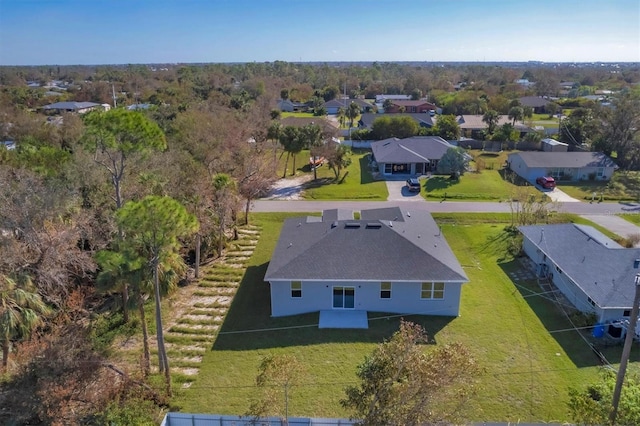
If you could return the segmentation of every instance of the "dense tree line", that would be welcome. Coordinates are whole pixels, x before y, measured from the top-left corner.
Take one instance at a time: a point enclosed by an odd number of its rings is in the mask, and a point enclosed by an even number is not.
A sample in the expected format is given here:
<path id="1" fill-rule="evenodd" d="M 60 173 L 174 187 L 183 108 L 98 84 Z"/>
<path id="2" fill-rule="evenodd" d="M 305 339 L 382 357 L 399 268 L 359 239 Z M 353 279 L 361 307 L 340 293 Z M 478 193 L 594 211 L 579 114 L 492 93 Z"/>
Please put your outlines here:
<path id="1" fill-rule="evenodd" d="M 278 96 L 301 102 L 330 100 L 345 92 L 352 97 L 390 93 L 426 96 L 444 110 L 436 127 L 426 130 L 402 118 L 376 123 L 374 130 L 379 138 L 432 134 L 453 140 L 461 133 L 455 122 L 456 114 L 483 114 L 489 123 L 494 123 L 496 114 L 507 114 L 515 121 L 527 113 L 512 101 L 522 95 L 553 95 L 560 81 L 573 80 L 580 87 L 626 89 L 612 100 L 613 109 L 584 104 L 563 121 L 561 137 L 565 141 L 616 154 L 621 168 L 640 168 L 638 85 L 640 69 L 630 66 L 609 74 L 596 67 L 512 67 L 469 65 L 408 65 L 381 63 L 337 67 L 327 64 L 297 64 L 277 61 L 273 63 L 81 67 L 0 67 L 0 137 L 18 142 L 14 151 L 0 147 L 0 299 L 13 309 L 0 308 L 0 330 L 8 392 L 0 392 L 0 407 L 21 407 L 23 422 L 74 423 L 95 419 L 96 413 L 117 412 L 121 407 L 109 407 L 109 401 L 147 399 L 161 405 L 170 390 L 169 361 L 159 346 L 158 368 L 166 374 L 166 388 L 148 386 L 151 358 L 146 329 L 142 374 L 134 377 L 108 362 L 106 346 L 97 343 L 95 311 L 112 307 L 114 324 L 124 328 L 146 326 L 144 304 L 157 303 L 179 283 L 197 276 L 201 262 L 222 255 L 237 223 L 247 222 L 251 202 L 261 195 L 281 173 L 277 168 L 279 153 L 294 154 L 308 148 L 314 156 L 324 156 L 338 181 L 350 161 L 348 147 L 327 142 L 334 134 L 315 125 L 297 128 L 280 125 L 273 112 Z M 60 99 L 114 104 L 120 108 L 83 115 L 65 114 L 51 121 L 37 108 Z M 504 140 L 513 136 L 512 123 L 489 131 Z M 63 88 L 27 87 L 27 82 L 45 83 L 59 79 Z M 537 82 L 534 88 L 525 88 L 512 82 L 521 77 Z M 131 112 L 121 107 L 137 103 L 149 104 L 149 108 Z M 342 112 L 344 123 L 356 119 L 355 107 Z M 161 330 L 162 318 L 156 316 L 156 331 Z M 46 90 L 59 91 L 54 99 Z M 162 234 L 166 239 L 150 238 Z"/>

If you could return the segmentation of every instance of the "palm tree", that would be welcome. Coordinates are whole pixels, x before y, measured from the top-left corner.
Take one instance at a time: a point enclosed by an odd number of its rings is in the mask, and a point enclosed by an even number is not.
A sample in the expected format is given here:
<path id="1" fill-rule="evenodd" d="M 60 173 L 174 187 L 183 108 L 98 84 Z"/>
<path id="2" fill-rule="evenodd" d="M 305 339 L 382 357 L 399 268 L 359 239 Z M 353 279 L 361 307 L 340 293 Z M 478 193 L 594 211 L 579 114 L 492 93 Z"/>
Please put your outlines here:
<path id="1" fill-rule="evenodd" d="M 518 106 L 513 106 L 515 107 L 511 107 L 508 113 L 508 117 L 512 120 L 512 125 L 515 126 L 516 121 L 521 121 L 524 117 L 524 110 L 522 107 Z"/>
<path id="2" fill-rule="evenodd" d="M 13 279 L 4 275 L 0 275 L 0 345 L 2 345 L 2 370 L 6 371 L 10 349 L 12 341 L 23 338 L 28 337 L 36 326 L 42 323 L 42 315 L 46 315 L 50 313 L 50 309 L 41 298 L 39 294 L 32 292 L 27 288 L 20 288 Z"/>
<path id="3" fill-rule="evenodd" d="M 124 205 L 116 214 L 117 220 L 127 236 L 128 242 L 145 261 L 146 272 L 144 277 L 152 275 L 155 304 L 155 314 L 158 351 L 159 371 L 164 373 L 167 387 L 167 394 L 171 396 L 171 382 L 170 369 L 164 339 L 164 335 L 160 302 L 163 270 L 162 265 L 178 253 L 180 245 L 179 240 L 197 232 L 199 225 L 195 216 L 189 214 L 184 206 L 177 201 L 169 197 L 148 196 L 137 202 L 131 201 Z"/>
<path id="4" fill-rule="evenodd" d="M 218 222 L 218 257 L 222 256 L 225 242 L 225 233 L 228 222 L 233 215 L 233 210 L 235 209 L 237 201 L 236 194 L 237 188 L 236 183 L 230 175 L 222 173 L 218 173 L 213 178 L 213 186 L 215 190 L 213 204 L 213 210 Z"/>
<path id="5" fill-rule="evenodd" d="M 145 377 L 149 375 L 150 371 L 150 354 L 148 336 L 148 332 L 144 308 L 144 303 L 152 292 L 154 287 L 146 288 L 144 284 L 145 278 L 145 260 L 137 255 L 131 250 L 127 248 L 123 248 L 122 252 L 106 250 L 99 251 L 96 255 L 96 261 L 100 267 L 101 271 L 98 275 L 96 281 L 97 288 L 102 292 L 106 293 L 119 288 L 126 282 L 130 292 L 134 297 L 129 297 L 127 306 L 123 307 L 127 310 L 137 308 L 140 316 L 143 336 L 143 373 Z"/>
<path id="6" fill-rule="evenodd" d="M 357 103 L 353 102 L 351 102 L 347 109 L 346 114 L 350 121 L 350 128 L 352 128 L 354 123 L 354 121 L 358 116 L 360 113 L 360 107 Z"/>
<path id="7" fill-rule="evenodd" d="M 493 110 L 488 110 L 483 116 L 482 121 L 488 125 L 488 133 L 490 136 L 494 132 L 498 122 L 499 118 L 499 114 L 497 111 Z"/>
<path id="8" fill-rule="evenodd" d="M 341 128 L 345 126 L 346 120 L 346 109 L 343 107 L 339 107 L 337 113 L 337 115 L 339 122 Z"/>
<path id="9" fill-rule="evenodd" d="M 273 142 L 274 165 L 273 166 L 275 174 L 277 166 L 277 149 L 280 138 L 282 133 L 283 127 L 281 123 L 277 121 L 272 121 L 268 128 L 267 133 L 267 138 L 272 140 Z"/>

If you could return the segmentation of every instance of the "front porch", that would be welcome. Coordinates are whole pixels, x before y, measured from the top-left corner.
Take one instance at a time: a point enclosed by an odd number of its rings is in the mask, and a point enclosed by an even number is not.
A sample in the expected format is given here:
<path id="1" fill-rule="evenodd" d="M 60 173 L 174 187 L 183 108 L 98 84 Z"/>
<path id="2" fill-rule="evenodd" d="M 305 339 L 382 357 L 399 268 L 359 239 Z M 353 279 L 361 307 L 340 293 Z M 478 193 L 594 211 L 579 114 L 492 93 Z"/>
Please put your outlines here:
<path id="1" fill-rule="evenodd" d="M 319 324 L 318 328 L 331 328 L 354 329 L 368 329 L 368 322 L 367 311 L 359 310 L 321 310 L 319 317 Z"/>

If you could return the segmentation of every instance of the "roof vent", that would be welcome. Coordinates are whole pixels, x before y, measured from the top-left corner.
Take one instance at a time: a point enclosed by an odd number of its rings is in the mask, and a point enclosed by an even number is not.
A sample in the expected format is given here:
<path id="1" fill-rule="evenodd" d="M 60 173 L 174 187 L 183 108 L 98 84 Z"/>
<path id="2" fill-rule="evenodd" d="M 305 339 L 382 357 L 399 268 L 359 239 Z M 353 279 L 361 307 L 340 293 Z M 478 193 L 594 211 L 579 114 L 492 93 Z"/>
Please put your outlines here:
<path id="1" fill-rule="evenodd" d="M 382 224 L 378 222 L 375 222 L 371 223 L 367 223 L 366 225 L 366 229 L 380 229 L 382 226 Z"/>
<path id="2" fill-rule="evenodd" d="M 348 229 L 356 229 L 360 228 L 360 223 L 356 222 L 346 222 L 345 224 L 345 228 Z"/>
<path id="3" fill-rule="evenodd" d="M 389 227 L 393 227 L 393 222 L 391 221 L 389 221 Z"/>
<path id="4" fill-rule="evenodd" d="M 335 222 L 332 222 L 331 227 L 332 229 L 337 227 L 338 226 L 338 222 L 337 221 L 333 221 Z"/>
<path id="5" fill-rule="evenodd" d="M 640 259 L 635 259 L 634 262 L 634 269 L 638 269 L 640 266 Z"/>

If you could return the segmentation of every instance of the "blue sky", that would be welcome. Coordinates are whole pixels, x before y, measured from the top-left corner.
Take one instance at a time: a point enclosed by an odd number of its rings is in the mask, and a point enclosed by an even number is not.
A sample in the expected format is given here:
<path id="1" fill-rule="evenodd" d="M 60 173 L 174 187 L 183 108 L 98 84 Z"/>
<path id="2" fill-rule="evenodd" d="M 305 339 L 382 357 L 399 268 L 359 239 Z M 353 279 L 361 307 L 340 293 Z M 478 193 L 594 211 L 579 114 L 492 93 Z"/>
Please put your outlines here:
<path id="1" fill-rule="evenodd" d="M 0 65 L 163 63 L 189 62 L 340 61 L 485 61 L 640 62 L 640 1 L 634 0 L 322 0 L 0 0 Z"/>

